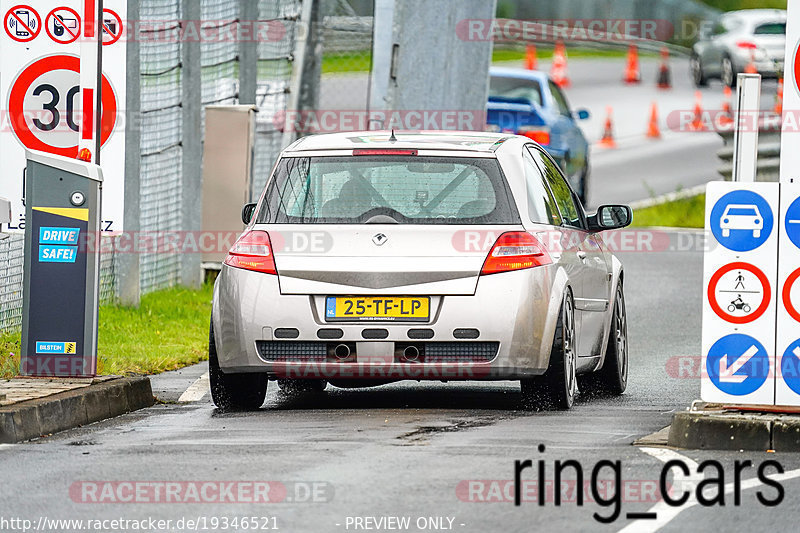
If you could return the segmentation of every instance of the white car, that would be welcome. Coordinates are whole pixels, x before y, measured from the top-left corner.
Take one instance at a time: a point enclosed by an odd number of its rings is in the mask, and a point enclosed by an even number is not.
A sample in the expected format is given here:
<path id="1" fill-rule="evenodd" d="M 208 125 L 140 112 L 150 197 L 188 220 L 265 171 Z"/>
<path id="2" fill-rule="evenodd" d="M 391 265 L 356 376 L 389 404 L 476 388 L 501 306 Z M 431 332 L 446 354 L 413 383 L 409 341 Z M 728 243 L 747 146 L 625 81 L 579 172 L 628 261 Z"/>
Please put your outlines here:
<path id="1" fill-rule="evenodd" d="M 318 393 L 327 386 L 364 387 L 400 380 L 520 380 L 523 406 L 570 408 L 578 388 L 622 395 L 628 378 L 627 319 L 624 302 L 622 262 L 606 248 L 601 232 L 628 226 L 633 215 L 626 205 L 604 205 L 588 216 L 557 165 L 541 146 L 522 136 L 467 132 L 383 132 L 369 131 L 305 137 L 284 150 L 258 203 L 247 205 L 242 215 L 248 229 L 233 246 L 216 281 L 209 346 L 210 383 L 213 401 L 219 408 L 256 409 L 264 402 L 268 379 L 284 388 Z M 293 245 L 297 236 L 319 237 L 320 248 Z"/>
<path id="2" fill-rule="evenodd" d="M 732 204 L 727 206 L 720 220 L 720 226 L 723 237 L 730 237 L 731 230 L 736 230 L 753 231 L 753 238 L 759 238 L 763 229 L 763 219 L 756 205 L 746 205 Z"/>

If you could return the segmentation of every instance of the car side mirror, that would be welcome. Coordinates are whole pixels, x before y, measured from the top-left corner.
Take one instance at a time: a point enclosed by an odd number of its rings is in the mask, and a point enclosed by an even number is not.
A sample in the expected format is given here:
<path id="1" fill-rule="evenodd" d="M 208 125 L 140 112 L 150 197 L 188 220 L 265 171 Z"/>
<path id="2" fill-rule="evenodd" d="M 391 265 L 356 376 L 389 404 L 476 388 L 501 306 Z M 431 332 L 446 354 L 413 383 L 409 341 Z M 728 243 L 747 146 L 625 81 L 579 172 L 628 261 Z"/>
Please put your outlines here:
<path id="1" fill-rule="evenodd" d="M 580 120 L 588 120 L 591 116 L 590 112 L 586 109 L 580 109 L 575 113 L 579 121 Z"/>
<path id="2" fill-rule="evenodd" d="M 598 209 L 597 213 L 587 218 L 590 231 L 602 231 L 620 229 L 629 226 L 633 220 L 633 216 L 631 208 L 625 205 L 603 205 Z"/>
<path id="3" fill-rule="evenodd" d="M 249 225 L 252 220 L 254 214 L 256 209 L 257 205 L 256 203 L 247 203 L 243 208 L 241 213 L 241 217 L 242 221 L 245 225 Z"/>

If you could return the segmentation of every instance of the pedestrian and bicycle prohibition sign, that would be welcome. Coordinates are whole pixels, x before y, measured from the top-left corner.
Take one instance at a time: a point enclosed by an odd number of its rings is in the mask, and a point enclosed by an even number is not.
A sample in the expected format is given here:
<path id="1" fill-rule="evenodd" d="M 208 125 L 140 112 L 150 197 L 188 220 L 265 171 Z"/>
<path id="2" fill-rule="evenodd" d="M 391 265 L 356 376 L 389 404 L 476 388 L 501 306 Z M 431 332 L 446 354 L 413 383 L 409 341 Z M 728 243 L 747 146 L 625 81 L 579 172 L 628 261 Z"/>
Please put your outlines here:
<path id="1" fill-rule="evenodd" d="M 74 9 L 67 7 L 59 7 L 52 10 L 47 16 L 45 20 L 45 29 L 50 38 L 55 42 L 59 44 L 69 44 L 74 42 L 79 38 L 81 30 L 81 17 Z"/>
<path id="2" fill-rule="evenodd" d="M 743 324 L 753 322 L 764 314 L 770 305 L 772 293 L 769 281 L 764 272 L 754 265 L 743 262 L 736 262 L 724 266 L 715 272 L 709 282 L 707 296 L 711 308 L 717 316 L 730 323 L 737 324 Z"/>
<path id="3" fill-rule="evenodd" d="M 41 18 L 36 10 L 30 6 L 26 5 L 18 5 L 13 7 L 5 14 L 4 23 L 5 30 L 11 39 L 18 42 L 25 43 L 32 41 L 37 37 L 41 30 L 42 23 Z"/>
<path id="4" fill-rule="evenodd" d="M 792 318 L 800 323 L 800 286 L 797 282 L 800 277 L 800 269 L 797 269 L 788 277 L 784 285 L 782 293 L 782 301 L 787 312 Z"/>
<path id="5" fill-rule="evenodd" d="M 21 143 L 28 148 L 74 158 L 78 152 L 78 134 L 81 115 L 79 77 L 80 61 L 78 57 L 66 55 L 53 55 L 36 60 L 21 71 L 10 89 L 8 107 L 12 129 Z M 103 145 L 107 142 L 116 125 L 118 105 L 115 92 L 104 74 L 102 89 L 102 125 L 101 138 Z"/>

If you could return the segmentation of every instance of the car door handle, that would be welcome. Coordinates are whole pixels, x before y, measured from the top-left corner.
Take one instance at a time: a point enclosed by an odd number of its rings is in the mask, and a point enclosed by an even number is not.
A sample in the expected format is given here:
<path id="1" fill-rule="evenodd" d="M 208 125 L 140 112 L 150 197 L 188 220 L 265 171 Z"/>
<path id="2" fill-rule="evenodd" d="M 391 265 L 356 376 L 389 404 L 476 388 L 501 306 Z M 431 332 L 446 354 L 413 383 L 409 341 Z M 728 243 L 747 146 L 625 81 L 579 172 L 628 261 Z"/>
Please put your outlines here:
<path id="1" fill-rule="evenodd" d="M 585 261 L 587 257 L 587 253 L 583 251 L 579 251 L 577 252 L 577 256 L 581 261 Z"/>

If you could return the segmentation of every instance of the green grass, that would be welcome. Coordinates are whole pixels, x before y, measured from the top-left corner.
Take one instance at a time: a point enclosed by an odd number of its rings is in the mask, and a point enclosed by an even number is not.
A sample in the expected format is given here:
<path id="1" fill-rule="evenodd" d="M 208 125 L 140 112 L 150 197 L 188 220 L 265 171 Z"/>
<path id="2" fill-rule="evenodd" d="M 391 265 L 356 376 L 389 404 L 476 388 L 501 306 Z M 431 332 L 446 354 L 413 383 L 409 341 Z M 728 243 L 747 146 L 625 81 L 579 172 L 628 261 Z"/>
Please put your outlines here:
<path id="1" fill-rule="evenodd" d="M 705 4 L 723 11 L 731 11 L 745 9 L 764 8 L 787 9 L 787 0 L 702 0 Z"/>
<path id="2" fill-rule="evenodd" d="M 367 51 L 329 55 L 324 55 L 322 63 L 322 73 L 338 73 L 369 72 L 371 61 L 371 53 Z M 571 48 L 567 50 L 569 58 L 622 58 L 626 56 L 628 49 L 611 49 Z M 494 48 L 492 62 L 497 63 L 520 61 L 525 59 L 525 51 L 505 48 Z M 553 48 L 537 47 L 537 55 L 539 59 L 552 59 Z M 654 55 L 639 51 L 641 56 Z"/>
<path id="3" fill-rule="evenodd" d="M 322 67 L 322 73 L 369 72 L 371 63 L 371 52 L 367 51 L 343 54 L 329 55 L 323 56 Z"/>
<path id="4" fill-rule="evenodd" d="M 98 375 L 153 374 L 176 369 L 205 360 L 207 356 L 208 328 L 213 290 L 212 285 L 205 285 L 199 290 L 177 288 L 156 292 L 143 296 L 139 308 L 116 306 L 101 306 L 99 316 L 98 363 Z M 0 335 L 0 377 L 7 378 L 15 376 L 19 368 L 20 333 Z"/>
<path id="5" fill-rule="evenodd" d="M 633 227 L 651 227 L 655 226 L 689 228 L 703 228 L 705 223 L 705 194 L 682 199 L 634 211 L 633 222 Z"/>

